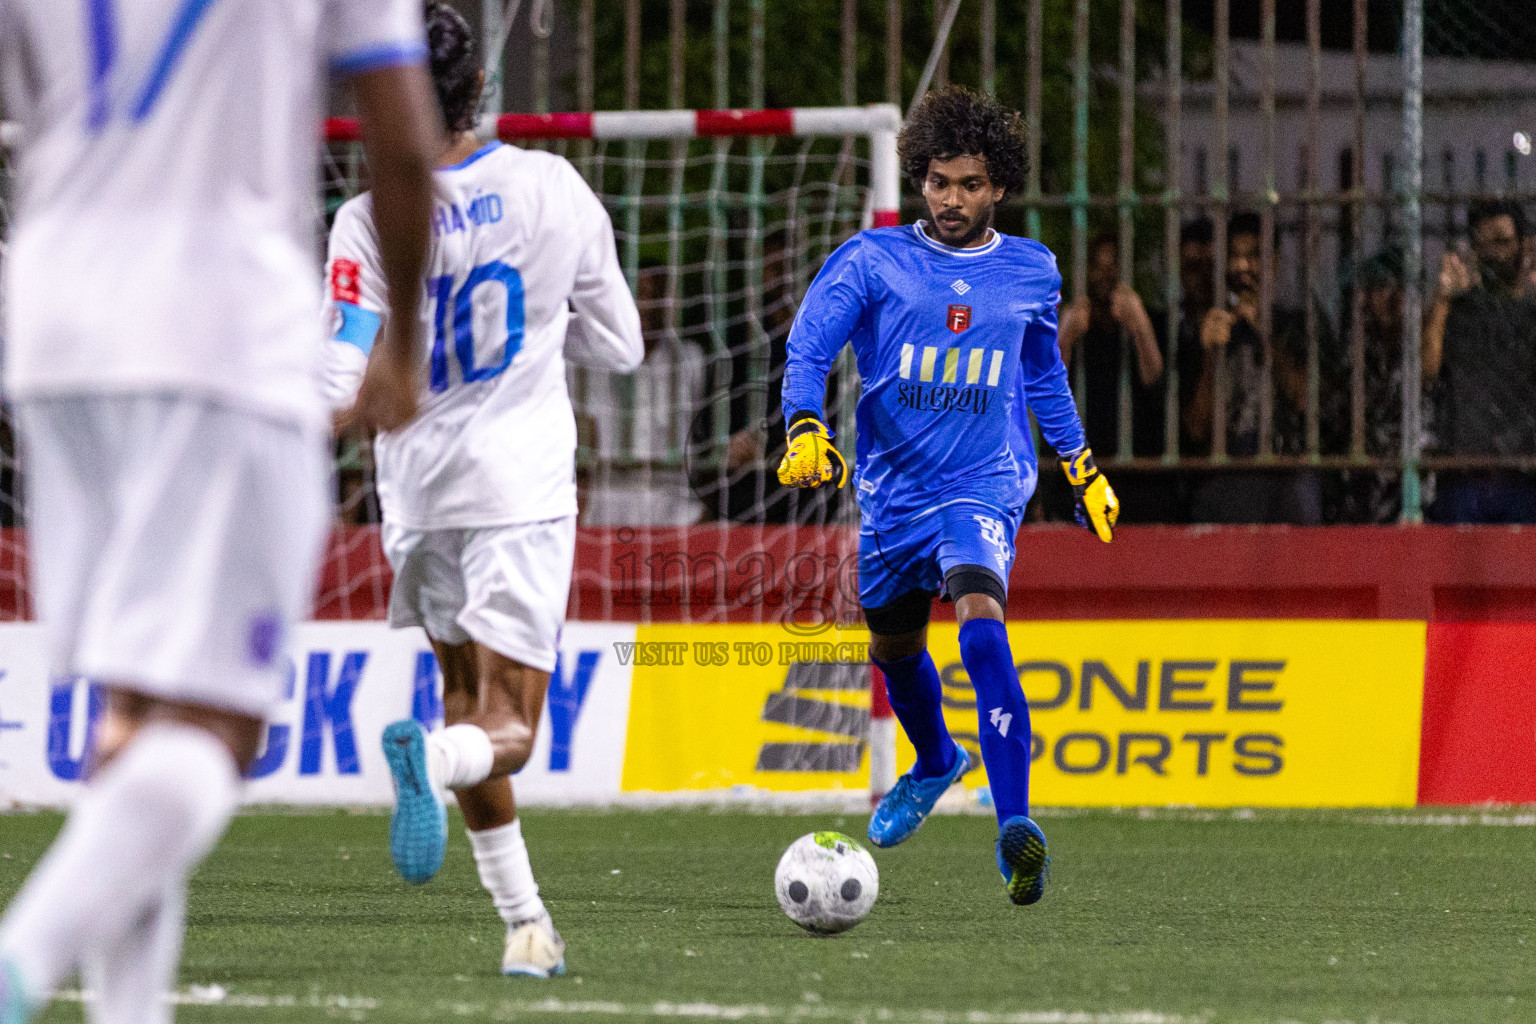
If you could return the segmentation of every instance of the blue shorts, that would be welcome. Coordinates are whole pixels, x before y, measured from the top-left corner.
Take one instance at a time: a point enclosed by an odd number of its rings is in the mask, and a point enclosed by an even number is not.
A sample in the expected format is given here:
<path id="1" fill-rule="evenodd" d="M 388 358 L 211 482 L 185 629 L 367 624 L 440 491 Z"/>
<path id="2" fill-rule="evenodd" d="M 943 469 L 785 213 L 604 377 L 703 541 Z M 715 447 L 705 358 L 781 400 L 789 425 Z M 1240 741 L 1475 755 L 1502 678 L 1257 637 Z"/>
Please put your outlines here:
<path id="1" fill-rule="evenodd" d="M 859 589 L 861 606 L 866 609 L 881 607 L 912 591 L 942 592 L 946 573 L 957 566 L 979 566 L 995 572 L 1005 587 L 1015 555 L 1014 540 L 1020 524 L 1021 513 L 1004 513 L 986 505 L 969 501 L 943 506 L 890 531 L 860 530 Z"/>

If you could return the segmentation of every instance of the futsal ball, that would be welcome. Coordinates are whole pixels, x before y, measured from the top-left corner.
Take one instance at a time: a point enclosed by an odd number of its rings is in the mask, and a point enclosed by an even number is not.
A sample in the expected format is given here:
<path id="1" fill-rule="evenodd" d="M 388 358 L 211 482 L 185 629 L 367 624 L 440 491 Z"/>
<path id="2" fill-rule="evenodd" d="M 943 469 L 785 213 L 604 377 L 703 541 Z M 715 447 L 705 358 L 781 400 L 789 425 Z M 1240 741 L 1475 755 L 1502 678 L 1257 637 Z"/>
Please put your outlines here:
<path id="1" fill-rule="evenodd" d="M 874 859 L 858 842 L 840 832 L 818 831 L 801 837 L 791 844 L 780 859 L 775 876 L 775 888 L 778 901 L 785 914 L 798 925 L 816 934 L 829 935 L 848 930 L 864 919 L 870 911 L 878 894 L 878 872 Z"/>

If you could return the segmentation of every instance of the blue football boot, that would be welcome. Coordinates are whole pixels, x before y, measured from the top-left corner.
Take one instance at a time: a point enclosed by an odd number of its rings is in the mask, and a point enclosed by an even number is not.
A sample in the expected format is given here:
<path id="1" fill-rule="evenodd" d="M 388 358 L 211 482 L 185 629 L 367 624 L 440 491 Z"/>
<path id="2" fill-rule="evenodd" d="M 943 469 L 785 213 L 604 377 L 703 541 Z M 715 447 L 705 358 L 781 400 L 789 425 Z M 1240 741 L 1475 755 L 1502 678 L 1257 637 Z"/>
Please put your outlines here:
<path id="1" fill-rule="evenodd" d="M 383 749 L 394 783 L 396 802 L 390 825 L 390 849 L 393 862 L 400 876 L 411 884 L 422 884 L 430 880 L 442 866 L 447 844 L 447 817 L 445 805 L 429 776 L 426 733 L 415 720 L 403 720 L 389 725 L 383 732 Z"/>
<path id="2" fill-rule="evenodd" d="M 0 961 L 0 1024 L 26 1024 L 31 1018 L 33 1009 L 24 996 L 18 973 L 8 961 Z"/>
<path id="3" fill-rule="evenodd" d="M 1047 852 L 1047 843 L 1043 831 L 1030 817 L 1014 815 L 1001 826 L 996 847 L 997 863 L 1006 883 L 1010 900 L 1016 905 L 1029 905 L 1041 900 L 1049 873 L 1050 858 Z"/>
<path id="4" fill-rule="evenodd" d="M 969 768 L 970 760 L 964 749 L 956 742 L 954 765 L 945 775 L 928 778 L 915 778 L 916 767 L 900 777 L 893 788 L 881 800 L 871 817 L 867 834 L 871 843 L 882 848 L 892 847 L 904 841 L 917 831 L 938 800 Z"/>

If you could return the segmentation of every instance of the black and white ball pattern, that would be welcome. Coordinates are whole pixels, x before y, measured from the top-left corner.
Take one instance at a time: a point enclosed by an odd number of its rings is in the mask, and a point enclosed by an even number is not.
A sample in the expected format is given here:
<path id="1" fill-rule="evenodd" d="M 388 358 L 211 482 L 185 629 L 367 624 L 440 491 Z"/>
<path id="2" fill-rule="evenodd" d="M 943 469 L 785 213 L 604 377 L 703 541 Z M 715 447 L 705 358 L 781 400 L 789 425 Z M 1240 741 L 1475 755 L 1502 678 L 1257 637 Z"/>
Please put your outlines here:
<path id="1" fill-rule="evenodd" d="M 824 831 L 801 836 L 785 851 L 776 870 L 775 887 L 779 904 L 789 918 L 807 930 L 820 935 L 834 934 L 852 928 L 869 914 L 878 894 L 878 870 L 872 857 L 859 843 L 842 833 Z"/>

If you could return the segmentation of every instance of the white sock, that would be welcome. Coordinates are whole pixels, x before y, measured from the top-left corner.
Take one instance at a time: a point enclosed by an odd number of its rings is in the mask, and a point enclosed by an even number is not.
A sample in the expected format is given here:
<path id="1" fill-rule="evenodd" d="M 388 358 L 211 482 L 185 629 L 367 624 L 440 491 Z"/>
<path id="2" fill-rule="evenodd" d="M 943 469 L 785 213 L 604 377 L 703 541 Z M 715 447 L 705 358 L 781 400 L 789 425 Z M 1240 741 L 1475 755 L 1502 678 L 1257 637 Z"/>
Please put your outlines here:
<path id="1" fill-rule="evenodd" d="M 483 831 L 467 831 L 482 883 L 489 892 L 502 919 L 509 926 L 541 917 L 546 912 L 531 867 L 519 820 L 514 819 L 510 824 Z"/>
<path id="2" fill-rule="evenodd" d="M 446 727 L 428 736 L 429 770 L 437 785 L 451 789 L 465 788 L 485 781 L 489 776 L 494 760 L 494 751 L 489 737 L 484 730 L 474 724 L 462 723 Z"/>
<path id="3" fill-rule="evenodd" d="M 235 762 L 223 744 L 207 731 L 180 724 L 156 723 L 143 727 L 134 740 L 88 787 L 74 807 L 64 829 L 21 890 L 0 923 L 0 953 L 17 971 L 27 999 L 39 1004 L 72 970 L 117 951 L 173 882 L 179 886 L 223 832 L 238 802 L 239 780 Z M 142 941 L 159 940 L 158 931 L 146 934 Z M 144 971 L 153 958 L 139 958 Z"/>
<path id="4" fill-rule="evenodd" d="M 185 924 L 185 879 L 179 877 L 168 884 L 162 893 L 117 940 L 105 950 L 87 960 L 82 971 L 85 986 L 95 993 L 95 1000 L 85 1005 L 85 1015 L 90 1024 L 170 1024 L 173 1014 L 163 995 L 175 987 Z"/>

